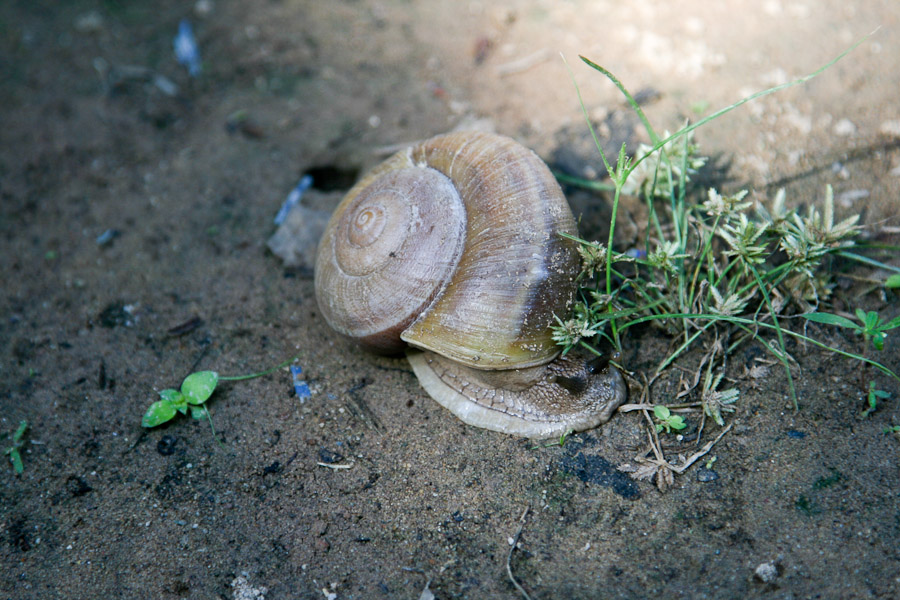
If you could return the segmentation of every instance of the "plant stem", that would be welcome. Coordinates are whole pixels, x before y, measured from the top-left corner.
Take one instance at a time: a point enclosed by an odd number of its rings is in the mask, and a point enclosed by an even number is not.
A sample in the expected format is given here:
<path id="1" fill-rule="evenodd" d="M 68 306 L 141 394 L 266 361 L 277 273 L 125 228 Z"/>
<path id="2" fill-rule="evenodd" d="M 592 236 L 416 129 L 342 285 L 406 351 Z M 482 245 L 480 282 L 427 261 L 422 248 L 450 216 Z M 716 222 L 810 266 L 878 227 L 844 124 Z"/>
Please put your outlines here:
<path id="1" fill-rule="evenodd" d="M 300 356 L 295 356 L 271 368 L 261 372 L 238 376 L 219 376 L 219 380 L 224 381 L 238 381 L 256 378 L 267 375 L 279 369 L 280 369 L 297 360 Z"/>

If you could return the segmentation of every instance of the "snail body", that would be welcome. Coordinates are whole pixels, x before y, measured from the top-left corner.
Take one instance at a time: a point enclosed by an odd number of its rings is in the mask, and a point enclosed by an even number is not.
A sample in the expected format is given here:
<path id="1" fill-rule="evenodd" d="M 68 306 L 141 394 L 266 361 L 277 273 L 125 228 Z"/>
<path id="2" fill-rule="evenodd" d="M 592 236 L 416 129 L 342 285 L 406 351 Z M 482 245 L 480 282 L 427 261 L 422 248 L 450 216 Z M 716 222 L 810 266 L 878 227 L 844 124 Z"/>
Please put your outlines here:
<path id="1" fill-rule="evenodd" d="M 537 155 L 507 137 L 471 132 L 438 136 L 401 151 L 368 173 L 351 189 L 334 212 L 319 245 L 315 271 L 316 297 L 323 315 L 332 328 L 374 352 L 395 353 L 407 349 L 411 366 L 428 394 L 469 424 L 528 437 L 548 437 L 595 426 L 607 420 L 626 395 L 621 375 L 614 367 L 589 368 L 584 361 L 561 357 L 551 335 L 555 315 L 567 315 L 575 292 L 580 259 L 574 242 L 561 234 L 576 235 L 575 219 L 554 177 Z"/>

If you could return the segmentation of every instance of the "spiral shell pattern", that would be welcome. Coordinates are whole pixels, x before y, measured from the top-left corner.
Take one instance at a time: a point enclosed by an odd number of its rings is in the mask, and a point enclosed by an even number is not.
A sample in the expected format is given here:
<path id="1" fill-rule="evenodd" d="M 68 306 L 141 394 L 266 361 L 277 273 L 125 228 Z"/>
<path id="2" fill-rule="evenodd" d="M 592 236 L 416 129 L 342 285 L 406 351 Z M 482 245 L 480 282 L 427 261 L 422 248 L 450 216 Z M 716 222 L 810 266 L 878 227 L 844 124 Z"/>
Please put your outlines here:
<path id="1" fill-rule="evenodd" d="M 560 234 L 576 235 L 576 223 L 557 183 L 540 157 L 507 137 L 471 132 L 441 135 L 400 152 L 365 176 L 348 194 L 336 210 L 320 245 L 315 274 L 317 299 L 330 326 L 370 348 L 386 352 L 399 351 L 404 342 L 479 369 L 512 369 L 544 364 L 559 353 L 549 330 L 555 315 L 565 316 L 574 293 L 579 260 L 574 243 Z"/>

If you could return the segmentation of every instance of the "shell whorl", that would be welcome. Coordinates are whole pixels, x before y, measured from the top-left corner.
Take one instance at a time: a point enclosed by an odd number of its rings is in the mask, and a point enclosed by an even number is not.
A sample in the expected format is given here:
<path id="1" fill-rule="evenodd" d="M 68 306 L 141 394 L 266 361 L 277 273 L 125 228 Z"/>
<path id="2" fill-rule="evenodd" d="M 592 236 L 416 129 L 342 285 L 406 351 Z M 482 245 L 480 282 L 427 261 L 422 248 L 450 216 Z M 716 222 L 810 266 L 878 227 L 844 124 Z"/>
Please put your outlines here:
<path id="1" fill-rule="evenodd" d="M 317 298 L 325 318 L 336 330 L 374 349 L 391 352 L 401 349 L 404 342 L 479 369 L 511 369 L 547 363 L 559 353 L 549 330 L 554 314 L 565 315 L 574 293 L 579 258 L 573 243 L 559 234 L 576 234 L 575 220 L 555 179 L 537 155 L 507 137 L 481 133 L 458 133 L 435 137 L 393 156 L 354 186 L 334 213 L 319 249 L 315 275 Z M 408 204 L 400 202 L 407 189 L 417 193 Z"/>
<path id="2" fill-rule="evenodd" d="M 317 301 L 326 319 L 336 330 L 375 351 L 398 352 L 405 346 L 399 334 L 421 314 L 443 288 L 457 267 L 465 238 L 465 216 L 464 207 L 451 181 L 435 170 L 413 165 L 405 155 L 396 155 L 354 186 L 333 214 L 319 247 L 315 276 Z M 416 195 L 428 198 L 428 202 L 409 202 Z"/>

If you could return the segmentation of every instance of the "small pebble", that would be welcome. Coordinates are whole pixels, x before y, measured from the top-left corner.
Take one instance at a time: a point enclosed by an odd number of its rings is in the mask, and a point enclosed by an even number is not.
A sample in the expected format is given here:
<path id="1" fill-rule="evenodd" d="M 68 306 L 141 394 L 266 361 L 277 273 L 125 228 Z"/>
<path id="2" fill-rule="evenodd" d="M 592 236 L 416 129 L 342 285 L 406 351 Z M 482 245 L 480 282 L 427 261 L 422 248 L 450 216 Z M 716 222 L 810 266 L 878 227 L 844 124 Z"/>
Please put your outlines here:
<path id="1" fill-rule="evenodd" d="M 870 194 L 869 190 L 863 189 L 855 189 L 846 191 L 840 194 L 837 199 L 841 206 L 848 207 L 852 205 L 855 201 L 869 197 Z"/>
<path id="2" fill-rule="evenodd" d="M 890 120 L 882 122 L 879 128 L 880 133 L 894 137 L 900 137 L 900 119 L 896 120 Z"/>
<path id="3" fill-rule="evenodd" d="M 96 11 L 90 11 L 77 17 L 74 23 L 74 26 L 77 31 L 81 33 L 93 33 L 101 31 L 104 26 L 104 21 L 102 15 Z"/>
<path id="4" fill-rule="evenodd" d="M 105 246 L 111 243 L 113 239 L 119 235 L 119 231 L 111 228 L 106 230 L 95 239 L 97 245 L 101 246 Z"/>
<path id="5" fill-rule="evenodd" d="M 319 461 L 328 464 L 334 464 L 339 463 L 344 460 L 344 456 L 336 452 L 333 452 L 325 448 L 321 448 L 318 452 Z"/>
<path id="6" fill-rule="evenodd" d="M 767 562 L 759 565 L 755 570 L 754 574 L 757 579 L 764 583 L 770 583 L 774 582 L 778 575 L 777 566 L 772 562 Z"/>
<path id="7" fill-rule="evenodd" d="M 194 13 L 199 17 L 205 17 L 209 15 L 214 9 L 214 4 L 212 0 L 198 0 L 194 5 Z"/>
<path id="8" fill-rule="evenodd" d="M 833 128 L 833 134 L 840 136 L 849 136 L 855 134 L 857 129 L 856 125 L 848 119 L 843 118 L 836 122 Z"/>
<path id="9" fill-rule="evenodd" d="M 704 467 L 700 467 L 697 472 L 697 478 L 699 482 L 709 482 L 717 480 L 719 476 L 716 471 Z"/>
<path id="10" fill-rule="evenodd" d="M 321 537 L 326 533 L 328 525 L 325 521 L 321 520 L 317 520 L 312 523 L 311 530 L 314 535 Z"/>

